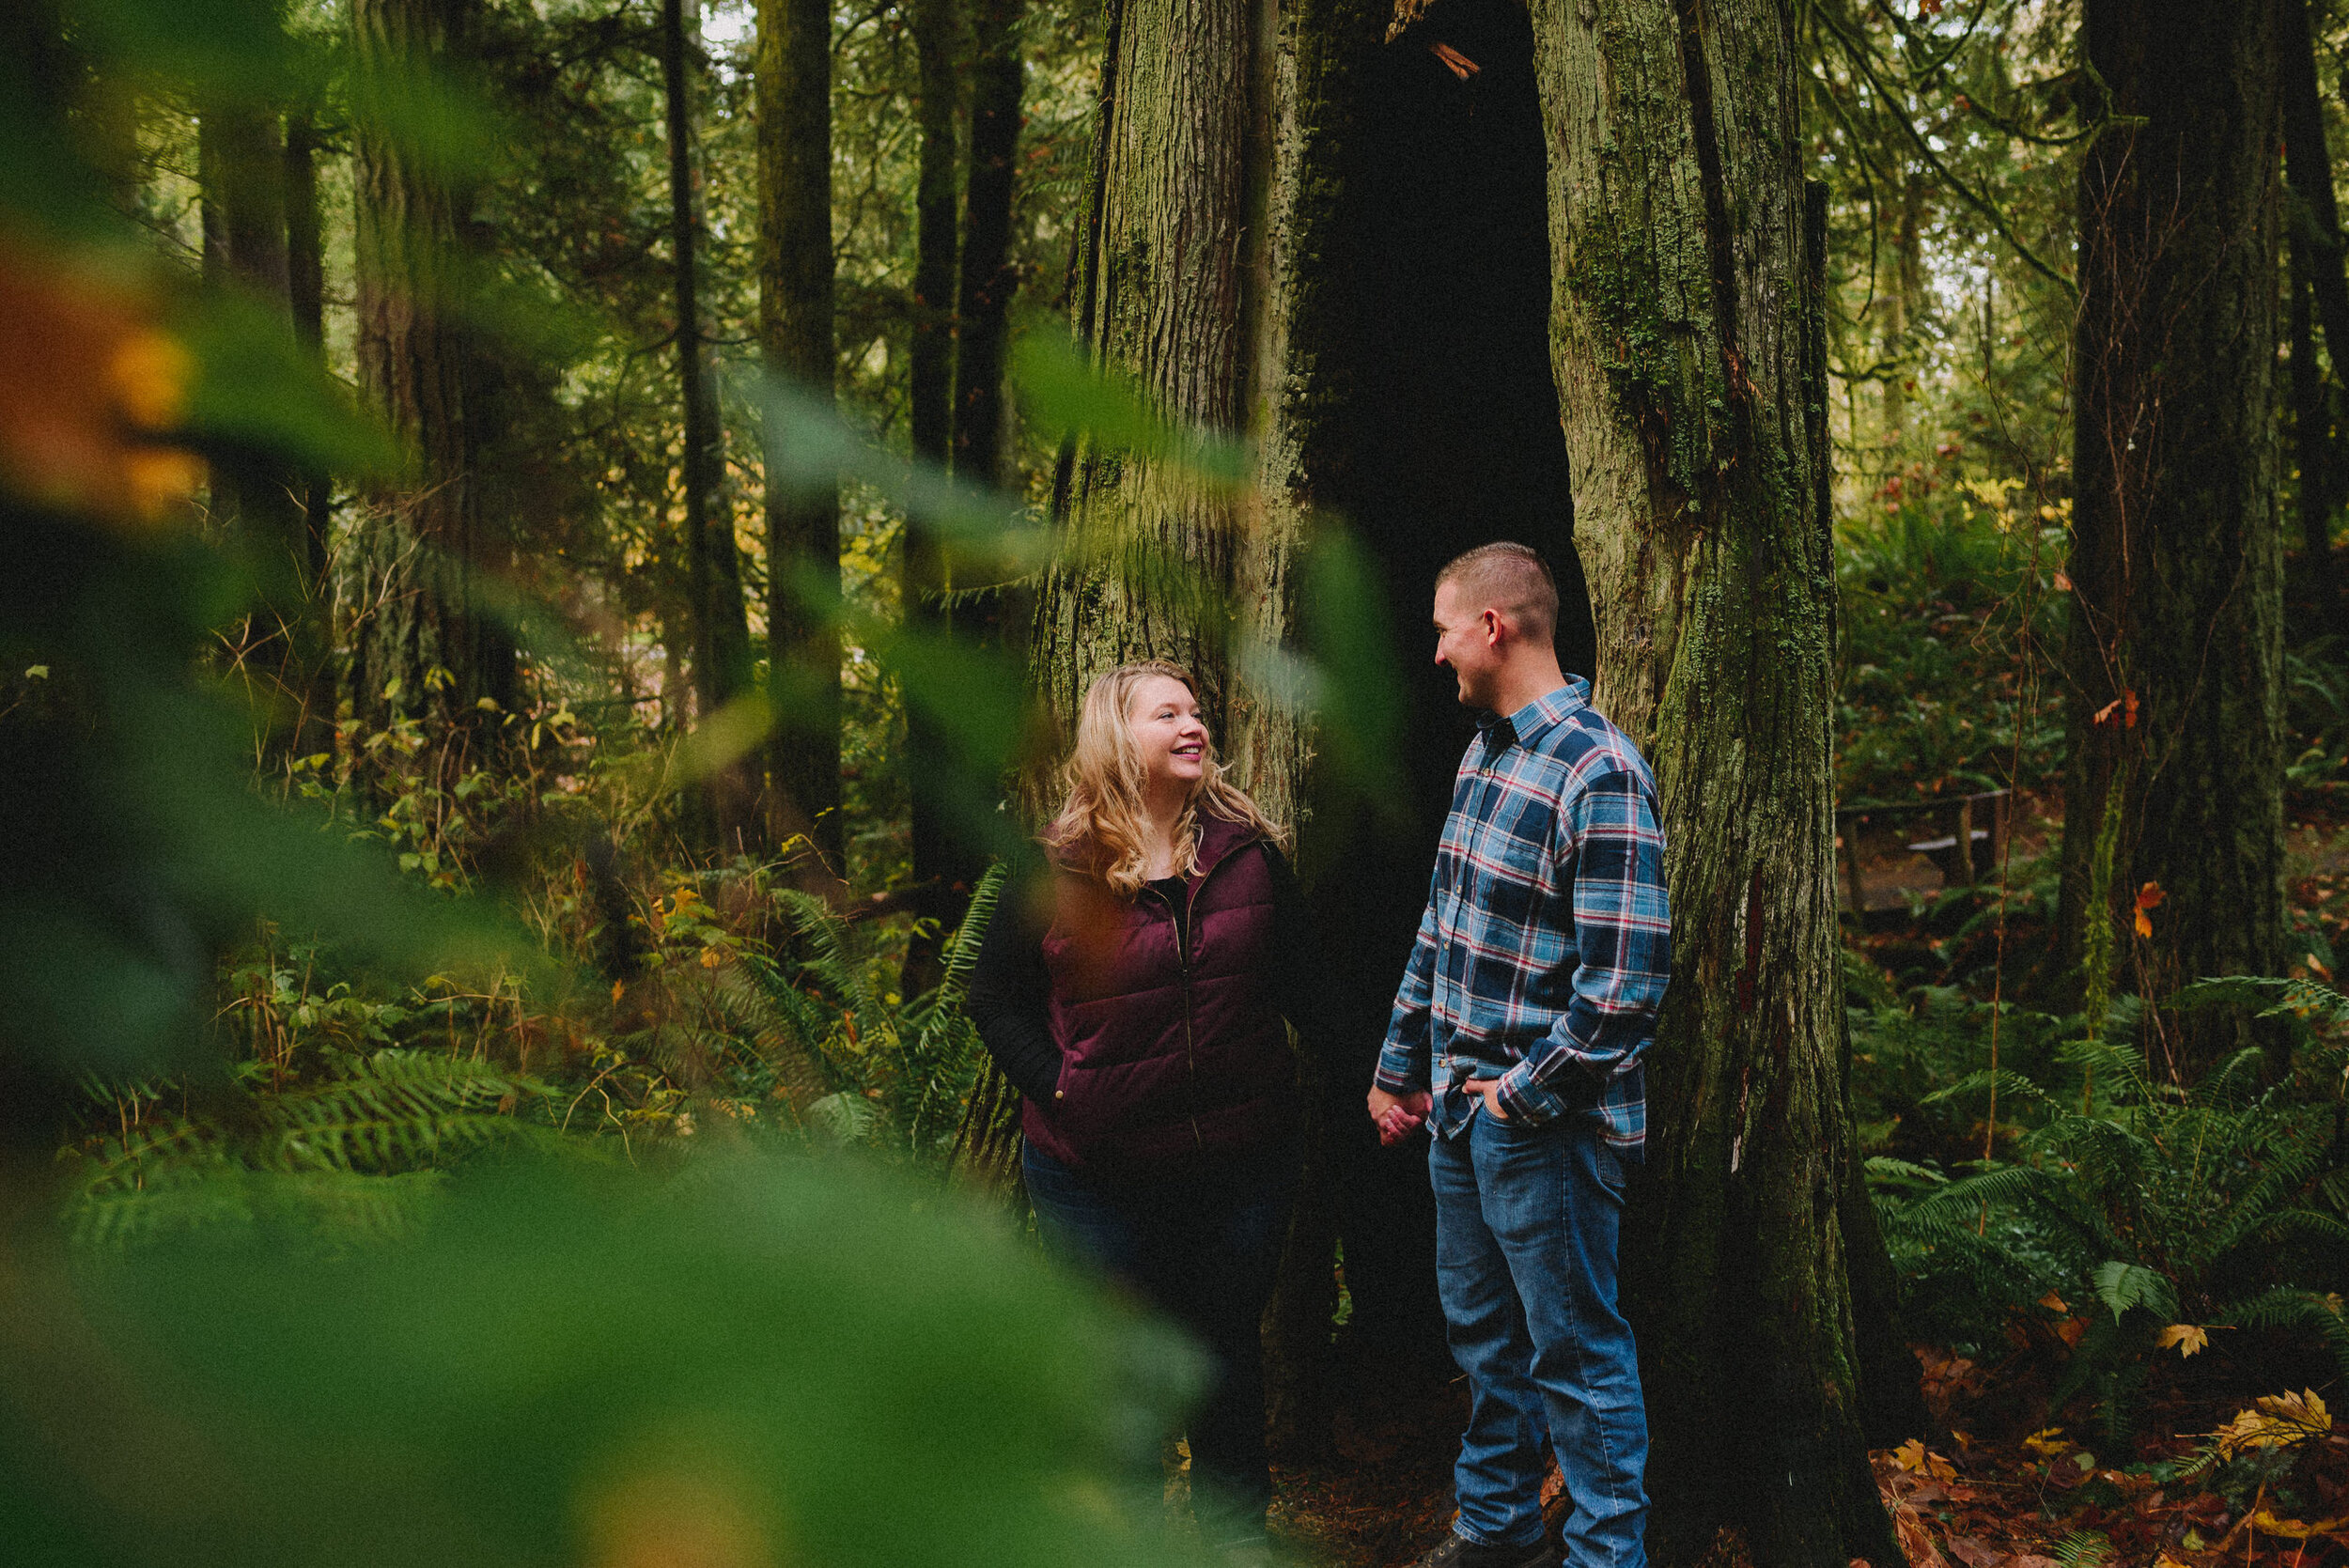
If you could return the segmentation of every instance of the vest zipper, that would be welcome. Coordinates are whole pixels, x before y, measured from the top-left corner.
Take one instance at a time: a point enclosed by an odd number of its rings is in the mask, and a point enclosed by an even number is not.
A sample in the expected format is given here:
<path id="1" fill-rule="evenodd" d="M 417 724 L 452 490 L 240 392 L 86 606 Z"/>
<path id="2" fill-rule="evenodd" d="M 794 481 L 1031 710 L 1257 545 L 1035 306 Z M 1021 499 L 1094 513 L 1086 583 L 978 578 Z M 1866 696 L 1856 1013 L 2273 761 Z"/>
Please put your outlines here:
<path id="1" fill-rule="evenodd" d="M 1190 1119 L 1194 1136 L 1195 1150 L 1204 1151 L 1204 1136 L 1197 1118 L 1197 1078 L 1190 970 L 1188 954 L 1190 930 L 1195 914 L 1196 893 L 1216 867 L 1210 866 L 1200 877 L 1199 883 L 1186 892 L 1185 904 L 1177 927 L 1178 962 L 1182 976 L 1188 1079 L 1191 1110 Z"/>

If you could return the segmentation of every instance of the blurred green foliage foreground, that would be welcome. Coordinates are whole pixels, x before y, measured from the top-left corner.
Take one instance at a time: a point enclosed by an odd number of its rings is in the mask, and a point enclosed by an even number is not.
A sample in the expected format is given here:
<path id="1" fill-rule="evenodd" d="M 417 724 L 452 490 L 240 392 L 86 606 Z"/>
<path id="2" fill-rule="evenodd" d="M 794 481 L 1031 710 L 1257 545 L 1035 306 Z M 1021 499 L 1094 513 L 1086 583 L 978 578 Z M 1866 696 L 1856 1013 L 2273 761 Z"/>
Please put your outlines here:
<path id="1" fill-rule="evenodd" d="M 743 1153 L 657 1179 L 627 1169 L 528 1163 L 469 1172 L 415 1239 L 335 1253 L 266 1221 L 111 1256 L 70 1255 L 22 1230 L 0 1265 L 0 1532 L 11 1563 L 593 1565 L 1159 1562 L 1175 1558 L 1149 1536 L 1156 1495 L 1121 1492 L 1118 1475 L 1156 1478 L 1158 1432 L 1191 1372 L 1189 1355 L 1133 1319 L 1108 1312 L 977 1215 L 915 1212 L 899 1185 L 871 1172 Z"/>
<path id="2" fill-rule="evenodd" d="M 184 500 L 222 454 L 262 449 L 346 474 L 375 460 L 381 442 L 322 373 L 158 274 L 107 208 L 75 128 L 75 96 L 111 78 L 202 97 L 280 91 L 298 60 L 221 29 L 269 16 L 253 6 L 124 4 L 9 7 L 0 35 L 0 1559 L 13 1564 L 706 1565 L 1165 1562 L 1180 1551 L 1159 1536 L 1158 1443 L 1196 1369 L 1174 1340 L 1049 1268 L 1006 1223 L 926 1185 L 740 1128 L 652 1158 L 618 1141 L 525 1135 L 488 1141 L 455 1172 L 428 1168 L 356 1126 L 288 1113 L 263 1126 L 214 1022 L 221 955 L 277 922 L 387 975 L 526 973 L 545 997 L 599 996 L 490 899 L 450 898 L 398 872 L 388 850 L 257 792 L 245 746 L 254 716 L 198 655 L 207 629 L 273 591 L 251 549 L 188 525 Z M 339 1089 L 287 1107 L 346 1104 L 433 1139 L 503 1108 L 465 1063 L 387 1050 L 351 1062 Z M 134 1104 L 161 1084 L 200 1141 L 99 1178 L 55 1151 L 99 1108 Z M 322 1214 L 374 1203 L 397 1223 L 323 1224 Z"/>

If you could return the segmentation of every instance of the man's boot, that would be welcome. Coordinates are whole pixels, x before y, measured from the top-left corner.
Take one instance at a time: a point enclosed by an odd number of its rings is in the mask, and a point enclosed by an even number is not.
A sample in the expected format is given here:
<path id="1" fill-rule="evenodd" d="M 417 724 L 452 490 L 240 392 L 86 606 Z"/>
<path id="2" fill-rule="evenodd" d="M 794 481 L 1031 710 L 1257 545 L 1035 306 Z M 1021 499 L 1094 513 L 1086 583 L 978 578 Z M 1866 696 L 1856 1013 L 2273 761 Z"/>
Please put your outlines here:
<path id="1" fill-rule="evenodd" d="M 1559 1568 L 1559 1559 L 1546 1538 L 1531 1544 L 1513 1545 L 1490 1545 L 1474 1543 L 1455 1533 L 1448 1533 L 1445 1541 L 1415 1561 L 1411 1568 Z"/>

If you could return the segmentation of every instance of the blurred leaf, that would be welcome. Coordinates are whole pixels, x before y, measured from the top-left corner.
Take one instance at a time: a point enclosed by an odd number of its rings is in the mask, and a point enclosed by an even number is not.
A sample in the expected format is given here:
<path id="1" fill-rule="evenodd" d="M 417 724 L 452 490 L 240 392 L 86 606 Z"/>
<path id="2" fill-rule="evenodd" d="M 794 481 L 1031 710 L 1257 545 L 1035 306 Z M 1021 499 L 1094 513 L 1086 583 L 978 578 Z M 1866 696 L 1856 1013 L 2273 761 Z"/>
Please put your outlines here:
<path id="1" fill-rule="evenodd" d="M 1090 364 L 1072 340 L 1058 332 L 1039 331 L 1025 334 L 1015 344 L 1010 364 L 1023 418 L 1050 441 L 1081 435 L 1099 448 L 1129 452 L 1161 461 L 1224 487 L 1240 487 L 1253 478 L 1252 455 L 1244 442 L 1212 433 L 1186 429 L 1165 419 L 1128 378 Z"/>
<path id="2" fill-rule="evenodd" d="M 407 1240 L 329 1252 L 277 1221 L 265 1179 L 241 1177 L 230 1196 L 261 1211 L 226 1236 L 196 1232 L 75 1266 L 21 1233 L 0 1272 L 0 1381 L 12 1391 L 0 1421 L 0 1527 L 17 1561 L 276 1568 L 338 1560 L 436 1568 L 666 1560 L 764 1564 L 1171 1564 L 1182 1560 L 1157 1531 L 1157 1438 L 1199 1363 L 1161 1332 L 1103 1305 L 983 1217 L 843 1166 L 734 1156 L 660 1178 L 574 1162 L 474 1174 L 442 1193 L 432 1221 Z"/>
<path id="3" fill-rule="evenodd" d="M 267 451 L 307 468 L 362 479 L 387 475 L 400 467 L 400 449 L 381 421 L 358 410 L 323 368 L 298 349 L 282 316 L 250 298 L 214 293 L 205 296 L 177 323 L 196 365 L 182 422 L 187 433 L 201 441 Z"/>

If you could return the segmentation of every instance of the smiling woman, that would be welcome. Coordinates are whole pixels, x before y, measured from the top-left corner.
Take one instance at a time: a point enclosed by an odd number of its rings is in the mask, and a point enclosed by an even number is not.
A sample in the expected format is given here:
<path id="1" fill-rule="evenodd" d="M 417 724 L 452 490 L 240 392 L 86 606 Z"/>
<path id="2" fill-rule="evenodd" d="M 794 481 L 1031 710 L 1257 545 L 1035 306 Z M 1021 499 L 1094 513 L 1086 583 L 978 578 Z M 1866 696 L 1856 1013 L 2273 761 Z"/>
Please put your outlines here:
<path id="1" fill-rule="evenodd" d="M 1024 1174 L 1047 1246 L 1065 1261 L 1123 1281 L 1189 1327 L 1214 1353 L 1214 1383 L 1189 1429 L 1199 1495 L 1217 1538 L 1240 1546 L 1260 1539 L 1271 1490 L 1264 1446 L 1264 1382 L 1257 1331 L 1280 1256 L 1299 1160 L 1297 1071 L 1283 1017 L 1304 1032 L 1315 1026 L 1314 936 L 1282 850 L 1288 836 L 1223 776 L 1188 671 L 1154 661 L 1124 665 L 1095 679 L 1086 694 L 1066 771 L 1067 795 L 1035 863 L 988 931 L 971 988 L 970 1012 L 992 1055 L 1023 1094 Z"/>

